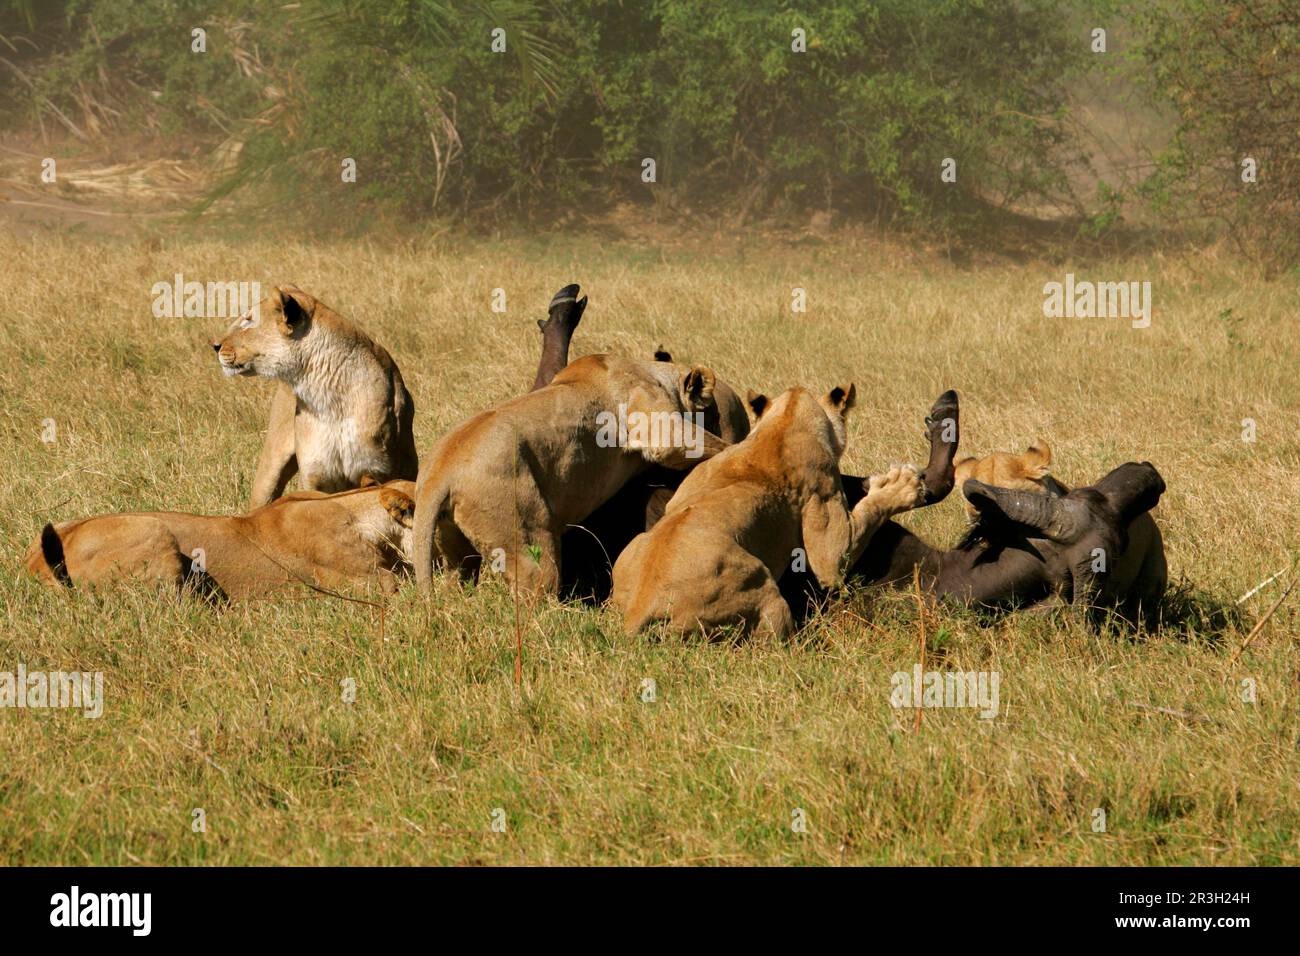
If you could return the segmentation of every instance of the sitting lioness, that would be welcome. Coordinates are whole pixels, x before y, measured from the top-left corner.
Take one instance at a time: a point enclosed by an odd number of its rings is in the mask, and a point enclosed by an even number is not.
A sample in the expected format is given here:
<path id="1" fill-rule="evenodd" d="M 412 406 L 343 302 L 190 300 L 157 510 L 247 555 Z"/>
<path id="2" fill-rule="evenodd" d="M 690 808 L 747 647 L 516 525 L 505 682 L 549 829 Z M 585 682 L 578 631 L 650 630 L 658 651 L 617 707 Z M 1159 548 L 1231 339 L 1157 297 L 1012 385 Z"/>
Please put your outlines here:
<path id="1" fill-rule="evenodd" d="M 300 473 L 303 490 L 334 492 L 359 487 L 366 476 L 379 483 L 392 479 L 415 480 L 419 468 L 412 429 L 414 406 L 397 366 L 386 350 L 348 320 L 300 289 L 280 288 L 231 325 L 224 336 L 211 342 L 226 376 L 257 375 L 278 380 L 271 407 L 270 422 L 252 487 L 249 507 L 256 508 L 280 497 L 295 473 Z"/>
<path id="2" fill-rule="evenodd" d="M 560 539 L 567 527 L 584 519 L 618 492 L 631 479 L 655 464 L 678 470 L 688 469 L 726 447 L 724 441 L 704 428 L 705 410 L 714 404 L 715 374 L 709 369 L 596 354 L 577 359 L 555 375 L 550 384 L 481 413 L 444 436 L 427 457 L 419 477 L 412 559 L 418 583 L 428 588 L 435 563 L 466 572 L 481 560 L 532 594 L 558 594 L 561 562 Z"/>
<path id="3" fill-rule="evenodd" d="M 867 493 L 850 513 L 847 507 L 838 466 L 846 441 L 845 419 L 856 398 L 854 386 L 837 387 L 820 400 L 803 388 L 791 388 L 772 402 L 751 393 L 749 403 L 757 423 L 748 437 L 690 472 L 670 501 L 661 521 L 632 541 L 615 562 L 612 600 L 623 612 L 627 633 L 636 633 L 655 620 L 666 621 L 674 631 L 713 634 L 730 625 L 743 634 L 755 631 L 782 637 L 794 631 L 792 611 L 776 584 L 788 567 L 805 563 L 824 587 L 836 585 L 846 567 L 858 558 L 876 529 L 890 516 L 920 505 L 926 489 L 913 468 L 897 468 L 867 481 Z"/>
<path id="4" fill-rule="evenodd" d="M 189 585 L 208 597 L 239 599 L 302 584 L 329 587 L 374 584 L 387 593 L 396 590 L 398 575 L 406 570 L 414 508 L 412 481 L 399 480 L 331 495 L 315 492 L 296 492 L 241 516 L 207 516 L 167 512 L 120 513 L 46 525 L 26 555 L 26 568 L 50 586 L 98 587 L 128 578 L 149 579 L 176 586 Z"/>

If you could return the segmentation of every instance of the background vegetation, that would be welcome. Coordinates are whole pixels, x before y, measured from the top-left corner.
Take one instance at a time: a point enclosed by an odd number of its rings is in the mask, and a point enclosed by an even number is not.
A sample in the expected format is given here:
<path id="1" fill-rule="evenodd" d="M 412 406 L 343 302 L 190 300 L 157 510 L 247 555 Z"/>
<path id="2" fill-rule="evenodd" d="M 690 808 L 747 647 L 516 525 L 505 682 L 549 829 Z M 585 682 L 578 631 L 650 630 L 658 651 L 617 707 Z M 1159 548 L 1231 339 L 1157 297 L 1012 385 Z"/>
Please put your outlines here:
<path id="1" fill-rule="evenodd" d="M 669 216 L 777 217 L 804 222 L 816 212 L 897 222 L 970 238 L 1005 225 L 1008 212 L 1063 218 L 1091 234 L 1116 228 L 1138 202 L 1149 203 L 1164 226 L 1224 225 L 1243 245 L 1285 264 L 1296 259 L 1282 227 L 1300 212 L 1300 14 L 1289 0 L 1082 0 L 825 0 L 718 3 L 711 0 L 478 0 L 320 0 L 277 6 L 240 0 L 8 0 L 0 6 L 0 35 L 9 37 L 0 76 L 18 95 L 0 98 L 10 121 L 46 124 L 85 139 L 131 134 L 212 159 L 214 182 L 207 201 L 253 188 L 259 201 L 327 210 L 332 218 L 380 210 L 397 219 L 549 216 L 617 201 L 651 204 Z M 1108 73 L 1130 89 L 1129 107 L 1168 116 L 1175 130 L 1168 142 L 1144 143 L 1139 171 L 1119 182 L 1086 173 L 1093 154 L 1080 130 L 1077 92 L 1087 79 Z M 1259 161 L 1259 182 L 1243 185 L 1238 163 L 1247 154 Z M 358 162 L 357 186 L 339 189 L 342 158 Z M 959 162 L 956 184 L 940 182 L 940 163 L 948 156 Z M 1107 54 L 1092 52 L 1091 29 L 1107 28 Z M 641 183 L 641 160 L 656 159 L 658 183 Z M 190 32 L 207 30 L 207 53 L 191 53 Z M 791 53 L 793 28 L 807 30 L 807 53 Z M 495 27 L 506 30 L 506 53 L 489 48 Z"/>

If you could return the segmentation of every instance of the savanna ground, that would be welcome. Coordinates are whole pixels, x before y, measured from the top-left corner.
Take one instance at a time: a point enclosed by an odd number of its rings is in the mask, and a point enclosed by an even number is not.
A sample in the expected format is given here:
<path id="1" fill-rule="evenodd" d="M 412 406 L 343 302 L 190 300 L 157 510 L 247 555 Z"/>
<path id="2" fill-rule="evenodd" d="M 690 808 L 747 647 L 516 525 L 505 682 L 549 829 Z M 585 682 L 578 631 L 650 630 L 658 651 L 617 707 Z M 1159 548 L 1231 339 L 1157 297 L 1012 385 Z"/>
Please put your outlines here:
<path id="1" fill-rule="evenodd" d="M 1153 254 L 1104 262 L 992 261 L 960 269 L 935 256 L 869 241 L 659 243 L 561 235 L 526 240 L 260 241 L 229 229 L 229 241 L 0 234 L 3 429 L 0 433 L 0 669 L 104 671 L 105 716 L 95 721 L 67 711 L 0 710 L 0 863 L 159 864 L 1295 864 L 1300 862 L 1300 729 L 1293 597 L 1233 661 L 1251 626 L 1284 589 L 1284 579 L 1238 606 L 1235 599 L 1292 561 L 1300 534 L 1297 284 L 1218 251 Z M 966 710 L 895 711 L 889 678 L 918 660 L 918 609 L 909 594 L 855 592 L 787 643 L 712 645 L 624 637 L 615 613 L 553 602 L 519 612 L 524 645 L 522 693 L 514 685 L 515 607 L 500 584 L 465 592 L 447 581 L 426 601 L 410 585 L 388 603 L 382 636 L 374 609 L 306 592 L 218 612 L 142 590 L 109 597 L 46 591 L 24 575 L 18 559 L 44 522 L 115 510 L 239 511 L 247 496 L 270 396 L 267 382 L 223 379 L 205 342 L 221 321 L 153 318 L 149 288 L 180 271 L 188 278 L 295 282 L 366 326 L 394 355 L 415 398 L 421 451 L 453 423 L 530 384 L 540 344 L 535 322 L 558 287 L 577 280 L 592 297 L 573 354 L 604 350 L 646 356 L 659 344 L 741 386 L 774 392 L 793 384 L 858 383 L 844 470 L 864 474 L 925 455 L 921 418 L 942 388 L 961 391 L 963 450 L 979 453 L 1049 440 L 1062 481 L 1085 484 L 1124 460 L 1151 459 L 1169 484 L 1157 514 L 1171 563 L 1170 623 L 1154 634 L 1088 629 L 1072 616 L 987 618 L 947 608 L 925 614 L 928 667 L 999 672 L 1001 715 L 987 721 Z M 1042 286 L 1070 271 L 1090 279 L 1152 281 L 1153 325 L 1137 331 L 1124 319 L 1045 319 Z M 966 521 L 958 497 L 902 519 L 936 544 L 954 543 Z M 791 288 L 808 290 L 807 314 L 790 313 Z M 489 310 L 494 287 L 507 289 L 508 313 Z M 42 443 L 42 420 L 55 420 L 58 439 Z M 207 832 L 192 832 L 193 809 L 205 810 Z M 806 833 L 791 830 L 793 809 L 806 812 Z M 657 701 L 642 701 L 643 679 L 654 679 Z M 343 701 L 344 679 L 356 680 L 356 703 Z M 1094 809 L 1106 810 L 1106 832 L 1093 832 Z M 491 829 L 494 808 L 505 811 L 506 832 Z M 1244 418 L 1256 422 L 1256 441 L 1242 441 Z"/>

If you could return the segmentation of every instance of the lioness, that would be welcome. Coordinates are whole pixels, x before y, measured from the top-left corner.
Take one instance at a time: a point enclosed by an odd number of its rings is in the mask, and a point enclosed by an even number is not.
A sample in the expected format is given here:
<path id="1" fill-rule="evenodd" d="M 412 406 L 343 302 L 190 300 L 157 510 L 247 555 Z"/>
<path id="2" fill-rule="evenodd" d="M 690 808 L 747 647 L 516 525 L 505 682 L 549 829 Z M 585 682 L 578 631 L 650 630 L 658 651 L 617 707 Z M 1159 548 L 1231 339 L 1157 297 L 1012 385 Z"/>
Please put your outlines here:
<path id="1" fill-rule="evenodd" d="M 1053 490 L 1049 485 L 1052 454 L 1050 446 L 1040 439 L 1021 454 L 995 452 L 982 458 L 966 455 L 954 463 L 954 474 L 956 486 L 961 489 L 968 480 L 973 479 L 990 486 L 1026 491 L 1049 492 Z M 969 517 L 973 520 L 977 519 L 979 513 L 974 504 L 967 501 L 966 506 Z"/>
<path id="2" fill-rule="evenodd" d="M 225 375 L 257 375 L 278 380 L 271 407 L 270 422 L 252 487 L 249 507 L 256 508 L 280 496 L 296 472 L 304 489 L 331 493 L 357 487 L 366 475 L 378 483 L 397 478 L 414 481 L 419 467 L 412 429 L 414 406 L 397 366 L 386 350 L 348 320 L 300 289 L 280 287 L 247 314 L 235 320 L 223 336 L 211 342 Z"/>
<path id="3" fill-rule="evenodd" d="M 847 509 L 838 466 L 846 441 L 845 419 L 855 400 L 854 386 L 838 387 L 819 400 L 803 388 L 790 389 L 771 402 L 764 396 L 750 394 L 750 405 L 756 421 L 749 437 L 696 468 L 681 484 L 658 524 L 632 541 L 615 562 L 612 601 L 623 610 L 627 633 L 636 633 L 655 620 L 665 620 L 676 632 L 702 631 L 709 635 L 728 625 L 784 637 L 795 629 L 791 610 L 776 584 L 801 547 L 815 578 L 826 588 L 834 585 L 886 518 L 922 504 L 926 488 L 912 467 L 898 468 L 869 480 L 866 495 L 851 512 Z"/>
<path id="4" fill-rule="evenodd" d="M 244 598 L 304 583 L 326 587 L 375 583 L 385 592 L 396 590 L 398 574 L 405 569 L 414 514 L 413 482 L 395 481 L 331 495 L 310 491 L 293 493 L 242 516 L 206 516 L 169 512 L 120 513 L 46 525 L 25 556 L 27 569 L 50 586 L 101 586 L 126 578 L 144 578 L 176 585 L 189 584 L 211 598 Z"/>
<path id="5" fill-rule="evenodd" d="M 417 581 L 427 589 L 435 562 L 466 572 L 481 557 L 531 593 L 558 593 L 561 563 L 560 538 L 568 526 L 581 521 L 616 494 L 632 478 L 655 464 L 685 470 L 719 452 L 726 444 L 699 423 L 713 402 L 715 376 L 710 369 L 597 354 L 579 358 L 553 377 L 551 384 L 482 412 L 446 435 L 434 447 L 419 474 L 413 558 Z"/>

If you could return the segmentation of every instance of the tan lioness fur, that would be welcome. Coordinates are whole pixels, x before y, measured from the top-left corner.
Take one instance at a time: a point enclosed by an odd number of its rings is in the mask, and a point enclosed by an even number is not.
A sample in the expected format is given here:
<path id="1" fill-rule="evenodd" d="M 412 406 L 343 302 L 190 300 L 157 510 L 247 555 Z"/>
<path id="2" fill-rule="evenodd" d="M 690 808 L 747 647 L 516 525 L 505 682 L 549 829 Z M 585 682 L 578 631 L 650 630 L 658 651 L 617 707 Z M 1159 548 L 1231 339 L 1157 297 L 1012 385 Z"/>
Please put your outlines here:
<path id="1" fill-rule="evenodd" d="M 728 445 L 738 442 L 748 435 L 750 428 L 749 412 L 746 405 L 732 387 L 720 378 L 715 378 L 712 394 L 712 401 L 703 409 L 705 430 L 721 438 Z M 656 362 L 673 363 L 674 357 L 660 346 L 654 353 L 653 357 Z"/>
<path id="2" fill-rule="evenodd" d="M 178 586 L 188 583 L 206 595 L 239 599 L 306 584 L 329 588 L 374 585 L 387 593 L 396 589 L 398 575 L 405 570 L 414 515 L 413 482 L 397 480 L 388 483 L 331 495 L 315 492 L 296 492 L 241 516 L 207 516 L 167 512 L 109 514 L 46 526 L 26 555 L 26 568 L 50 586 L 100 587 L 127 578 L 142 578 Z"/>
<path id="3" fill-rule="evenodd" d="M 757 420 L 749 437 L 696 468 L 680 485 L 658 525 L 634 539 L 614 564 L 612 600 L 623 611 L 626 631 L 634 634 L 655 621 L 666 621 L 673 631 L 714 633 L 727 626 L 784 637 L 794 629 L 791 611 L 776 583 L 793 563 L 804 560 L 823 587 L 835 586 L 846 567 L 858 558 L 878 527 L 890 516 L 917 506 L 924 499 L 924 487 L 913 468 L 897 468 L 868 480 L 868 493 L 850 513 L 843 493 L 838 465 L 846 440 L 845 418 L 854 401 L 855 391 L 853 385 L 835 388 L 820 401 L 802 387 L 788 390 L 773 402 L 752 393 L 749 401 Z"/>
<path id="4" fill-rule="evenodd" d="M 1048 491 L 1045 482 L 1050 474 L 1052 455 L 1050 446 L 1040 439 L 1021 454 L 995 452 L 985 457 L 964 456 L 954 463 L 955 486 L 961 489 L 967 480 L 974 479 L 991 486 L 1027 491 L 1044 492 Z M 966 501 L 967 514 L 973 519 L 978 518 L 978 510 Z"/>
<path id="5" fill-rule="evenodd" d="M 300 473 L 302 489 L 331 492 L 359 487 L 364 476 L 380 482 L 396 478 L 414 480 L 419 469 L 412 430 L 414 407 L 397 366 L 386 350 L 355 325 L 300 289 L 279 288 L 212 342 L 225 375 L 263 376 L 277 380 L 266 437 L 252 487 L 249 507 L 256 508 L 280 496 L 295 473 Z"/>
<path id="6" fill-rule="evenodd" d="M 418 583 L 427 588 L 435 564 L 465 571 L 478 558 L 532 594 L 559 592 L 560 535 L 614 496 L 629 480 L 654 464 L 685 470 L 717 453 L 726 443 L 696 424 L 714 402 L 715 376 L 711 370 L 597 354 L 578 358 L 556 375 L 549 385 L 484 411 L 444 436 L 425 459 L 418 483 L 413 562 Z M 689 424 L 678 443 L 630 428 L 624 436 L 608 423 L 624 408 L 629 427 L 644 415 L 677 416 L 678 425 Z"/>

